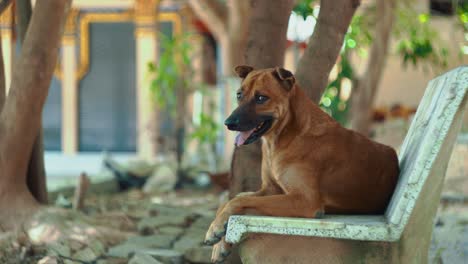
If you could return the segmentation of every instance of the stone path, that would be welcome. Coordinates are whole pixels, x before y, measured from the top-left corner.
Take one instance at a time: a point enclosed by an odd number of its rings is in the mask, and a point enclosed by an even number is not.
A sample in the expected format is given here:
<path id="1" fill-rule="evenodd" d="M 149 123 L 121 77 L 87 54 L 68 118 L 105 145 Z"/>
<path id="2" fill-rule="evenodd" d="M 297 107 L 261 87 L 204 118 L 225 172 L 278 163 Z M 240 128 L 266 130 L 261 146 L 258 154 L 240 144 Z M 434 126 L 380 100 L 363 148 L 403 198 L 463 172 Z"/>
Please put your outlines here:
<path id="1" fill-rule="evenodd" d="M 207 228 L 213 219 L 218 202 L 218 196 L 205 191 L 187 191 L 162 195 L 147 196 L 136 190 L 125 193 L 116 194 L 104 197 L 100 195 L 91 195 L 86 200 L 85 215 L 69 210 L 50 209 L 37 219 L 37 223 L 27 231 L 28 237 L 20 239 L 5 235 L 0 235 L 0 263 L 39 263 L 44 264 L 67 263 L 96 263 L 100 264 L 111 263 L 130 263 L 134 264 L 153 263 L 210 263 L 211 248 L 202 244 Z"/>

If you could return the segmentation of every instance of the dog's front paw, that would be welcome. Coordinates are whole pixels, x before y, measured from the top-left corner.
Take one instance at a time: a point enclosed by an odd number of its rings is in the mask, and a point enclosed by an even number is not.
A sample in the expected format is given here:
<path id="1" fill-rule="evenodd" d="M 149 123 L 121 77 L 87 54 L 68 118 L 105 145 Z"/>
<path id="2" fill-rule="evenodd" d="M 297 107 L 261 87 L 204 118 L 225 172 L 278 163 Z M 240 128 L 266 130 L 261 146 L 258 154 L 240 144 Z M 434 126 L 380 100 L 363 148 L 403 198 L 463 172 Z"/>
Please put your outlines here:
<path id="1" fill-rule="evenodd" d="M 223 239 L 213 246 L 211 261 L 213 263 L 223 263 L 229 255 L 231 252 L 231 245 L 225 242 L 224 237 Z"/>
<path id="2" fill-rule="evenodd" d="M 208 245 L 213 245 L 219 242 L 223 237 L 226 234 L 227 224 L 228 217 L 224 217 L 220 215 L 213 221 L 208 230 L 206 234 L 204 243 Z"/>

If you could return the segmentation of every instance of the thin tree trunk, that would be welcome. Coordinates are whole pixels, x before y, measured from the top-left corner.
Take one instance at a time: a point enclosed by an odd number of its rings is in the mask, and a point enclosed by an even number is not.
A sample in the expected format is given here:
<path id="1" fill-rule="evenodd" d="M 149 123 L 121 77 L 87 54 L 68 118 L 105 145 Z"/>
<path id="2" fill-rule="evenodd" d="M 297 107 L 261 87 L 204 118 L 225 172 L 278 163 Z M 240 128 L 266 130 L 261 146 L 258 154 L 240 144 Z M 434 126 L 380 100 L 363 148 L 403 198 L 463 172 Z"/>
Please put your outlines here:
<path id="1" fill-rule="evenodd" d="M 43 130 L 42 127 L 42 117 L 41 120 L 41 124 L 33 146 L 27 172 L 27 184 L 28 188 L 37 201 L 38 201 L 42 204 L 47 204 L 48 199 L 47 195 L 46 178 L 44 164 Z M 31 0 L 17 0 L 15 5 L 16 9 L 16 17 L 18 18 L 17 25 L 18 40 L 23 43 L 32 14 L 32 9 Z"/>
<path id="2" fill-rule="evenodd" d="M 16 9 L 17 25 L 17 36 L 20 43 L 23 44 L 26 33 L 31 17 L 32 13 L 32 9 L 31 0 L 16 0 L 16 6 L 15 4 Z"/>
<path id="3" fill-rule="evenodd" d="M 337 0 L 333 1 L 325 0 L 320 0 L 320 10 L 315 28 L 313 34 L 310 38 L 306 49 L 299 61 L 297 70 L 295 74 L 297 80 L 299 84 L 305 91 L 309 98 L 318 103 L 328 83 L 329 72 L 335 64 L 343 44 L 344 37 L 348 29 L 349 25 L 356 10 L 360 4 L 360 0 Z"/>
<path id="4" fill-rule="evenodd" d="M 285 0 L 277 1 L 273 4 L 267 0 L 251 0 L 251 16 L 249 22 L 249 32 L 247 40 L 246 59 L 247 64 L 256 68 L 266 68 L 284 65 L 284 59 L 287 42 L 286 35 L 289 18 L 295 1 L 291 0 Z"/>
<path id="5" fill-rule="evenodd" d="M 8 98 L 0 114 L 0 212 L 0 223 L 15 221 L 18 215 L 31 214 L 37 203 L 27 188 L 26 183 L 26 174 L 33 144 L 40 126 L 41 113 L 47 95 L 53 72 L 57 59 L 62 30 L 71 1 L 42 0 L 37 1 L 24 42 L 21 54 L 15 64 Z"/>
<path id="6" fill-rule="evenodd" d="M 6 98 L 6 94 L 5 75 L 3 58 L 2 48 L 1 33 L 0 35 L 0 112 L 1 112 Z"/>
<path id="7" fill-rule="evenodd" d="M 293 0 L 286 0 L 278 1 L 273 4 L 267 0 L 251 0 L 251 16 L 249 22 L 249 32 L 247 40 L 246 59 L 247 64 L 257 68 L 267 68 L 283 65 L 287 41 L 286 36 L 288 22 L 294 2 Z M 231 165 L 230 194 L 231 198 L 240 192 L 258 190 L 261 182 L 261 142 L 257 141 L 256 143 L 235 148 Z"/>
<path id="8" fill-rule="evenodd" d="M 37 136 L 35 140 L 31 154 L 30 160 L 28 165 L 27 180 L 27 184 L 28 188 L 34 197 L 39 203 L 44 204 L 48 204 L 48 198 L 44 157 L 43 129 L 42 128 L 42 119 L 41 117 L 40 126 Z"/>
<path id="9" fill-rule="evenodd" d="M 6 97 L 6 92 L 5 75 L 3 57 L 1 42 L 1 35 L 0 38 L 0 111 L 1 113 Z M 11 0 L 4 0 L 0 2 L 0 15 L 2 14 L 11 2 Z"/>
<path id="10" fill-rule="evenodd" d="M 371 122 L 371 112 L 377 89 L 380 82 L 388 53 L 388 48 L 394 21 L 395 20 L 396 0 L 378 0 L 376 8 L 376 17 L 378 18 L 376 23 L 374 40 L 371 49 L 367 66 L 363 76 L 356 81 L 357 85 L 353 89 L 351 100 L 351 128 L 365 135 L 369 134 Z"/>
<path id="11" fill-rule="evenodd" d="M 247 24 L 248 18 L 250 13 L 247 0 L 230 0 L 226 1 L 226 6 L 217 0 L 190 0 L 189 3 L 196 15 L 201 19 L 208 28 L 220 46 L 223 61 L 222 64 L 222 75 L 225 77 L 233 76 L 234 72 L 234 67 L 245 63 L 243 56 L 246 48 Z"/>
<path id="12" fill-rule="evenodd" d="M 0 14 L 2 14 L 12 1 L 13 0 L 0 0 Z"/>

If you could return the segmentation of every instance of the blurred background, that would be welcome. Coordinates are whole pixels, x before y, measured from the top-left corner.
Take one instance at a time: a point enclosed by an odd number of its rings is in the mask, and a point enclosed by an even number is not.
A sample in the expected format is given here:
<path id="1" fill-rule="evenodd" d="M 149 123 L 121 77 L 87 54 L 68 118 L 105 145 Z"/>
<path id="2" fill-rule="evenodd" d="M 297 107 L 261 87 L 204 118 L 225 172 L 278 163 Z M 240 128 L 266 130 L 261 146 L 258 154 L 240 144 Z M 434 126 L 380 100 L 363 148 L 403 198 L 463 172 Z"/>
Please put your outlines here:
<path id="1" fill-rule="evenodd" d="M 228 171 L 233 148 L 233 135 L 223 127 L 223 121 L 235 106 L 233 98 L 239 82 L 229 64 L 232 56 L 243 56 L 241 49 L 235 55 L 226 51 L 227 41 L 235 42 L 230 31 L 210 32 L 210 21 L 188 1 L 167 1 L 102 0 L 98 1 L 75 0 L 67 22 L 57 65 L 43 114 L 45 158 L 49 189 L 69 184 L 83 171 L 96 180 L 113 176 L 103 165 L 104 156 L 121 163 L 131 163 L 135 166 L 146 166 L 163 161 L 179 171 L 184 170 L 200 184 L 208 184 L 206 173 L 223 173 Z M 429 80 L 449 69 L 468 62 L 468 17 L 466 1 L 439 0 L 402 1 L 398 1 L 389 41 L 389 51 L 382 69 L 382 78 L 374 89 L 375 95 L 367 107 L 371 109 L 372 117 L 369 135 L 379 141 L 399 147 Z M 370 48 L 375 38 L 375 20 L 378 15 L 374 1 L 362 1 L 348 31 L 339 57 L 329 77 L 329 84 L 321 100 L 321 107 L 345 126 L 352 127 L 352 115 L 359 115 L 359 111 L 352 112 L 350 105 L 357 79 L 366 74 Z M 319 1 L 303 0 L 297 2 L 289 20 L 284 68 L 294 71 L 312 33 L 320 10 Z M 12 12 L 5 12 L 1 19 L 1 28 L 7 83 L 11 80 L 11 66 L 14 61 L 16 42 Z M 457 176 L 467 176 L 466 148 L 468 125 L 466 121 L 453 157 L 461 163 L 450 167 L 449 171 Z M 152 3 L 153 8 L 138 8 Z M 225 1 L 218 1 L 220 5 L 226 5 Z M 238 12 L 240 16 L 249 14 Z"/>

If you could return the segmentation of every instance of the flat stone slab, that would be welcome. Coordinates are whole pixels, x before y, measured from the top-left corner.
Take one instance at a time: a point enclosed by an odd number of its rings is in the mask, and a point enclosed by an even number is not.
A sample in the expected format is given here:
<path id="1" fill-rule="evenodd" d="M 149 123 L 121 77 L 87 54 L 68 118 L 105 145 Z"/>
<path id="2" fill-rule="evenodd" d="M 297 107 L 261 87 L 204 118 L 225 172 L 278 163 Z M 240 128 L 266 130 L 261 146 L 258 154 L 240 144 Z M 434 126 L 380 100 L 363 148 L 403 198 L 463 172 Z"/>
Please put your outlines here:
<path id="1" fill-rule="evenodd" d="M 169 249 L 171 246 L 175 238 L 174 236 L 154 235 L 150 236 L 139 236 L 131 237 L 123 243 L 113 247 L 108 250 L 108 255 L 114 257 L 127 258 L 131 253 L 140 252 L 157 249 Z"/>
<path id="2" fill-rule="evenodd" d="M 130 260 L 128 263 L 129 264 L 162 264 L 162 263 L 151 256 L 147 254 L 143 253 L 136 253 Z"/>
<path id="3" fill-rule="evenodd" d="M 211 263 L 211 261 L 212 247 L 206 246 L 202 246 L 204 247 L 200 247 L 192 248 L 188 249 L 185 254 L 185 259 L 192 263 Z"/>
<path id="4" fill-rule="evenodd" d="M 169 249 L 152 249 L 150 250 L 147 249 L 139 251 L 141 252 L 151 256 L 157 259 L 163 263 L 178 264 L 183 264 L 184 262 L 184 258 L 182 253 L 178 251 Z"/>
<path id="5" fill-rule="evenodd" d="M 172 215 L 159 215 L 161 216 L 149 217 L 143 218 L 138 224 L 137 228 L 140 233 L 146 233 L 150 231 L 151 230 L 155 230 L 162 227 L 167 226 L 183 226 L 187 224 L 187 216 L 185 215 L 180 215 L 176 216 Z"/>

